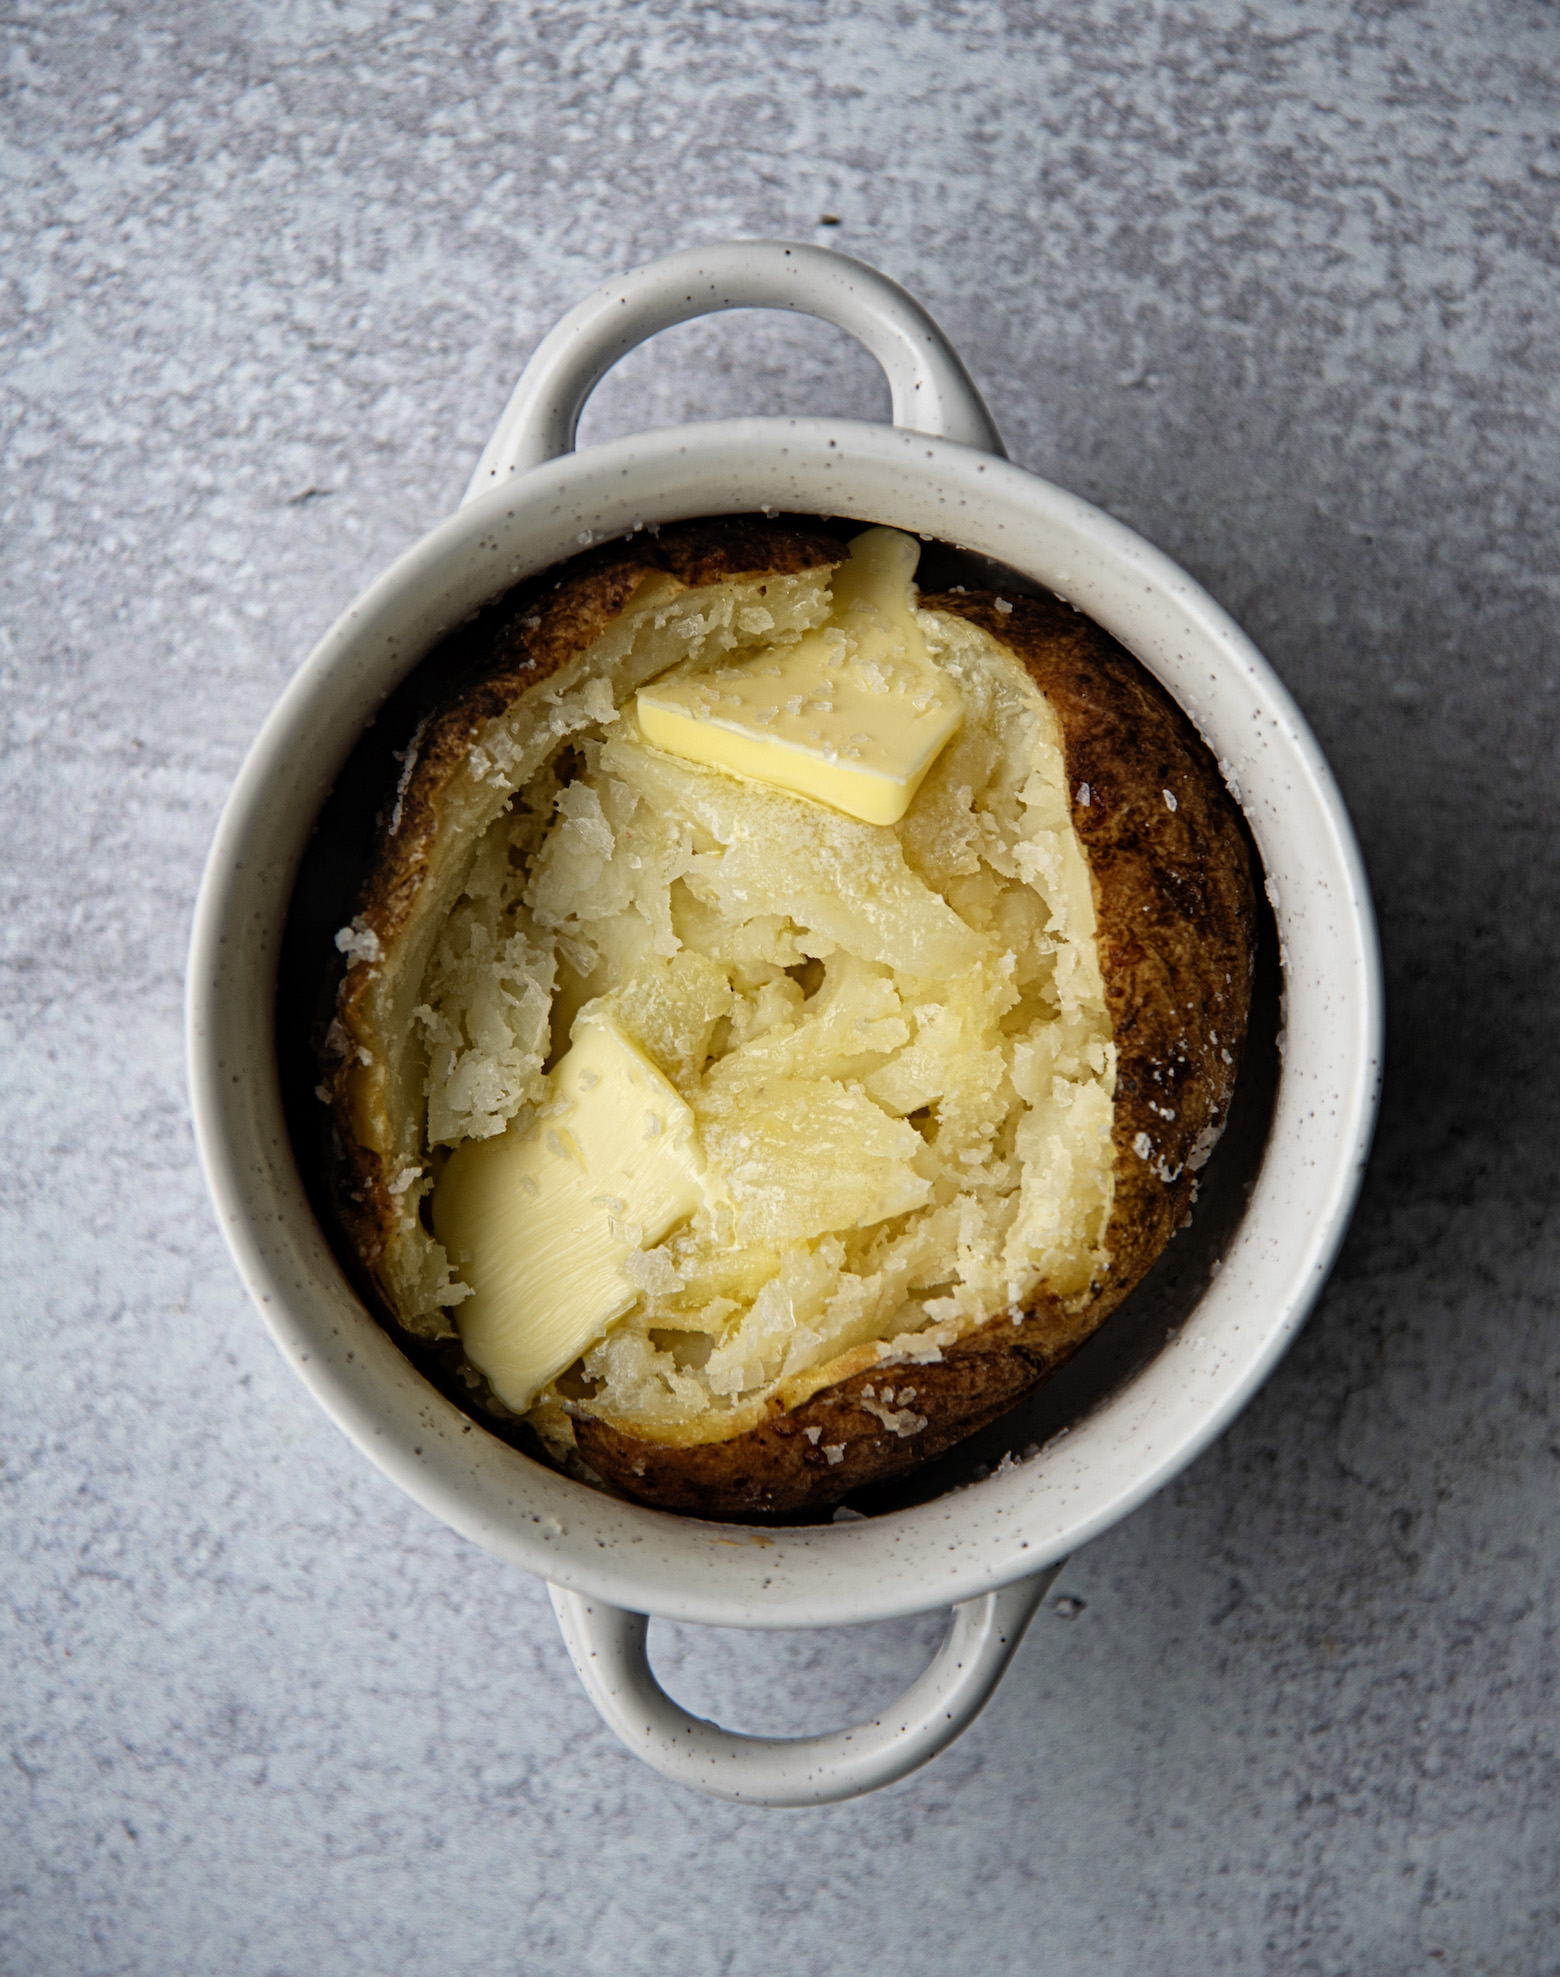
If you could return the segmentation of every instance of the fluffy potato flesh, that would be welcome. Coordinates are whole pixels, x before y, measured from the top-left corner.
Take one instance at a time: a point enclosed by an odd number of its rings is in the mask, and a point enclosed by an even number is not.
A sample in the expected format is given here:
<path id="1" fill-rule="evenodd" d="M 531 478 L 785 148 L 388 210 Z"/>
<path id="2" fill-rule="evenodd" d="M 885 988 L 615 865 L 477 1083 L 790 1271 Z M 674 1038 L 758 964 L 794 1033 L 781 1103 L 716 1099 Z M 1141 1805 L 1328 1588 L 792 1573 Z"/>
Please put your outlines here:
<path id="1" fill-rule="evenodd" d="M 565 735 L 516 713 L 504 749 L 481 742 L 483 783 L 501 793 L 466 859 L 463 884 L 427 948 L 407 1032 L 422 1099 L 403 1128 L 402 1319 L 434 1332 L 450 1312 L 498 1394 L 560 1444 L 580 1410 L 643 1438 L 683 1444 L 722 1440 L 880 1357 L 928 1358 L 1040 1287 L 1082 1300 L 1108 1266 L 1115 1055 L 1100 970 L 1089 869 L 1073 831 L 1058 727 L 1044 696 L 1001 643 L 963 618 L 915 610 L 906 554 L 901 599 L 961 717 L 898 823 L 867 823 L 808 797 L 655 748 L 639 728 L 633 695 L 642 682 L 849 627 L 824 570 L 790 581 L 781 613 L 733 579 L 693 612 L 685 601 L 644 612 L 610 670 L 589 651 L 549 689 L 551 706 L 574 709 Z M 595 1335 L 561 1365 L 508 1384 L 475 1321 L 492 1331 L 492 1298 L 444 1196 L 485 1139 L 534 1140 L 545 1131 L 554 1074 L 581 1014 L 612 1023 L 667 1080 L 691 1113 L 706 1185 L 687 1217 L 610 1260 L 624 1287 Z M 439 1177 L 433 1221 L 452 1238 L 446 1255 L 416 1208 Z M 523 1248 L 528 1196 L 515 1190 L 516 1254 Z"/>

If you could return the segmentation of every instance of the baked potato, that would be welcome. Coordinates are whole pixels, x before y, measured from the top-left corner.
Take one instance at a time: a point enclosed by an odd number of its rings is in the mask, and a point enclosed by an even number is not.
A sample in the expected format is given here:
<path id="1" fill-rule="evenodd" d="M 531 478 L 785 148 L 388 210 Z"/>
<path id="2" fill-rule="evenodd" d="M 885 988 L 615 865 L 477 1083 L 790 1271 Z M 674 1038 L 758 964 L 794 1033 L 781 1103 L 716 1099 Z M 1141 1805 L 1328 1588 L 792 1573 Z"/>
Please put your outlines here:
<path id="1" fill-rule="evenodd" d="M 806 1515 L 923 1462 L 995 1419 L 1072 1354 L 1144 1276 L 1186 1216 L 1230 1105 L 1247 1023 L 1256 919 L 1247 837 L 1214 761 L 1186 717 L 1129 654 L 1082 614 L 1049 597 L 913 590 L 915 545 L 887 530 L 845 540 L 830 525 L 738 518 L 668 527 L 590 551 L 514 592 L 495 618 L 479 673 L 412 734 L 341 953 L 320 1055 L 332 1198 L 351 1255 L 391 1325 L 417 1340 L 460 1339 L 474 1410 L 529 1423 L 556 1461 L 648 1504 L 723 1520 Z M 882 822 L 829 801 L 869 735 L 828 728 L 840 667 L 880 695 L 891 674 L 937 731 Z M 772 677 L 739 771 L 651 725 L 675 689 L 704 716 Z M 811 727 L 810 783 L 778 770 L 786 708 Z M 837 671 L 780 704 L 805 656 Z M 903 673 L 912 644 L 937 677 Z"/>

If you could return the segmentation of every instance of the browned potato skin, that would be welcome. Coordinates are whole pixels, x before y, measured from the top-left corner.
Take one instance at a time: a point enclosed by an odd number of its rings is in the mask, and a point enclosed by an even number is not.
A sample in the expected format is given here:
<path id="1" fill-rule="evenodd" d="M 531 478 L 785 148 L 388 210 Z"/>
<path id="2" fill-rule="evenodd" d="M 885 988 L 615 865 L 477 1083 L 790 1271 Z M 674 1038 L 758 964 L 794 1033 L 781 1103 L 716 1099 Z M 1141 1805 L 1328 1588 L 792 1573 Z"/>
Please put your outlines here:
<path id="1" fill-rule="evenodd" d="M 857 1488 L 905 1473 L 997 1418 L 1073 1353 L 1141 1280 L 1190 1209 L 1191 1156 L 1204 1129 L 1224 1122 L 1241 1055 L 1254 954 L 1255 909 L 1249 853 L 1240 821 L 1211 754 L 1179 708 L 1124 649 L 1088 619 L 1055 600 L 1018 597 L 1001 613 L 992 594 L 923 595 L 922 606 L 966 618 L 1012 650 L 1047 697 L 1061 728 L 1075 827 L 1092 870 L 1102 970 L 1117 1052 L 1114 1209 L 1106 1240 L 1112 1269 L 1082 1300 L 1034 1292 L 1017 1324 L 1004 1311 L 929 1364 L 877 1367 L 838 1382 L 756 1428 L 721 1441 L 678 1447 L 632 1436 L 580 1411 L 574 1424 L 580 1453 L 594 1472 L 640 1502 L 715 1519 L 760 1519 L 823 1510 Z M 599 637 L 648 575 L 668 571 L 690 586 L 753 573 L 787 574 L 841 559 L 840 541 L 784 524 L 741 521 L 690 524 L 606 547 L 536 581 L 505 621 L 488 675 L 430 723 L 402 798 L 399 830 L 382 834 L 360 911 L 386 948 L 408 922 L 439 832 L 441 795 L 481 726 Z M 321 1065 L 331 1098 L 331 1170 L 339 1216 L 356 1255 L 371 1274 L 394 1213 L 377 1156 L 359 1141 L 354 1065 L 328 1059 Z M 901 1439 L 861 1403 L 889 1385 L 928 1425 Z M 346 970 L 336 1008 L 348 1036 L 367 976 L 362 963 Z M 1133 1145 L 1145 1133 L 1152 1150 L 1145 1160 Z"/>
<path id="2" fill-rule="evenodd" d="M 1117 1052 L 1114 1209 L 1106 1238 L 1112 1269 L 1084 1300 L 1063 1302 L 1040 1289 L 1017 1325 L 1005 1312 L 946 1350 L 940 1363 L 874 1368 L 826 1388 L 805 1403 L 729 1440 L 679 1449 L 639 1439 L 587 1417 L 575 1422 L 579 1448 L 593 1470 L 644 1502 L 719 1519 L 759 1518 L 825 1508 L 858 1487 L 905 1473 L 996 1418 L 1070 1357 L 1142 1279 L 1190 1208 L 1194 1175 L 1188 1162 L 1201 1133 L 1226 1117 L 1245 1034 L 1254 951 L 1255 906 L 1246 838 L 1214 759 L 1183 713 L 1130 655 L 1091 621 L 1054 600 L 1015 598 L 1009 615 L 987 594 L 922 596 L 921 606 L 967 618 L 1017 654 L 1046 697 L 1061 725 L 1074 825 L 1091 864 L 1101 964 Z M 901 1439 L 862 1405 L 863 1390 L 886 1385 L 928 1420 L 925 1430 Z M 1133 1148 L 1140 1133 L 1152 1144 L 1148 1161 Z M 824 1452 L 829 1445 L 845 1452 L 832 1464 Z"/>

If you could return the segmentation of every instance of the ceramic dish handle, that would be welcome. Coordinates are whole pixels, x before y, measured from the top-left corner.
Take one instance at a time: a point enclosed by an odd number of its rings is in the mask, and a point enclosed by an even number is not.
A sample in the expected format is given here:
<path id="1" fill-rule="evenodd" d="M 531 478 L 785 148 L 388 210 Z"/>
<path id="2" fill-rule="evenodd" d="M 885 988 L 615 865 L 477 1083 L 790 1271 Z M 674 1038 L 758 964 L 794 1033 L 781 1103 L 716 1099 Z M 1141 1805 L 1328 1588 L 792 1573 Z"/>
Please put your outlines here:
<path id="1" fill-rule="evenodd" d="M 810 314 L 854 335 L 880 363 L 890 383 L 893 424 L 1003 455 L 1003 447 L 989 413 L 959 357 L 928 313 L 896 283 L 858 261 L 823 248 L 780 241 L 733 241 L 672 254 L 599 288 L 563 317 L 535 350 L 485 451 L 463 499 L 468 500 L 573 449 L 581 410 L 598 381 L 630 350 L 666 327 L 731 308 L 772 308 Z"/>
<path id="2" fill-rule="evenodd" d="M 949 1634 L 929 1667 L 894 1704 L 870 1720 L 845 1730 L 803 1738 L 770 1738 L 733 1732 L 688 1713 L 664 1692 L 650 1667 L 646 1647 L 648 1618 L 555 1586 L 549 1587 L 566 1645 L 590 1699 L 629 1750 L 673 1782 L 727 1800 L 779 1808 L 793 1808 L 842 1801 L 890 1784 L 928 1762 L 966 1729 L 992 1694 L 1048 1587 L 1062 1567 L 1058 1564 L 1020 1582 L 956 1606 Z"/>

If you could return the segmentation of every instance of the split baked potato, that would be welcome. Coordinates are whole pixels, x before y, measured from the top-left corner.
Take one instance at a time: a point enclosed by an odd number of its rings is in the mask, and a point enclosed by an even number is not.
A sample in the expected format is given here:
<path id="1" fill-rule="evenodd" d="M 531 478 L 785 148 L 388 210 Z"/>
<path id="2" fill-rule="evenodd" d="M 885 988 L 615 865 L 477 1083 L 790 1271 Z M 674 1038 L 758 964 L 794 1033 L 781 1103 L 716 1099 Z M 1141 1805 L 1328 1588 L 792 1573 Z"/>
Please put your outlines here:
<path id="1" fill-rule="evenodd" d="M 415 1340 L 460 1338 L 474 1410 L 527 1420 L 556 1460 L 646 1503 L 718 1519 L 805 1514 L 923 1462 L 998 1417 L 1073 1352 L 1139 1282 L 1185 1217 L 1229 1109 L 1246 1029 L 1256 920 L 1248 842 L 1214 760 L 1185 716 L 1134 659 L 1087 618 L 1054 599 L 962 591 L 915 596 L 913 545 L 885 530 L 849 542 L 826 527 L 734 518 L 665 528 L 590 551 L 514 592 L 494 618 L 480 672 L 411 736 L 352 922 L 337 935 L 340 977 L 319 1046 L 333 1199 L 352 1256 L 390 1321 Z M 893 822 L 864 821 L 814 794 L 653 745 L 639 693 L 671 679 L 714 706 L 730 683 L 783 672 L 805 648 L 880 685 L 865 627 L 928 655 L 956 721 Z"/>

